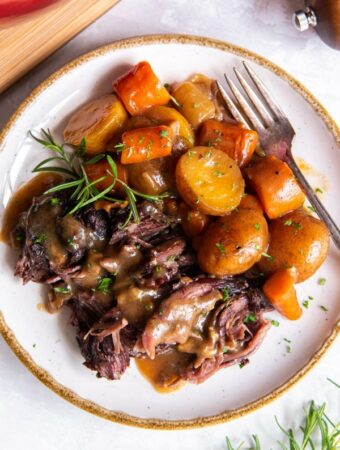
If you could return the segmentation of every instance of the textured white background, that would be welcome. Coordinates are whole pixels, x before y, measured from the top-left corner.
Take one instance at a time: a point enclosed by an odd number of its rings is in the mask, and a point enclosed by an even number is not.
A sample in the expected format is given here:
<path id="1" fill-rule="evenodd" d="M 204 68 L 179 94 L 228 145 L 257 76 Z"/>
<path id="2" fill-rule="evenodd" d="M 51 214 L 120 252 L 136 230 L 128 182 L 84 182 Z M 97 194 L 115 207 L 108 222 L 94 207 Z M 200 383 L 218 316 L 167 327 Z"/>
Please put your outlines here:
<path id="1" fill-rule="evenodd" d="M 297 78 L 323 103 L 336 120 L 340 122 L 340 53 L 326 47 L 312 30 L 302 34 L 293 29 L 290 18 L 293 11 L 302 6 L 303 0 L 171 0 L 122 0 L 119 4 L 40 65 L 0 97 L 0 128 L 10 115 L 35 86 L 56 69 L 73 58 L 100 45 L 129 36 L 160 33 L 183 33 L 207 36 L 229 41 L 252 50 L 265 56 L 281 66 Z M 97 448 L 147 450 L 225 449 L 225 436 L 229 435 L 236 442 L 247 439 L 250 434 L 256 432 L 261 436 L 264 450 L 278 448 L 276 441 L 279 435 L 273 416 L 277 414 L 283 424 L 289 426 L 300 425 L 301 410 L 312 398 L 318 402 L 327 401 L 330 416 L 336 420 L 340 420 L 340 391 L 326 380 L 326 376 L 340 382 L 340 338 L 317 366 L 296 386 L 279 399 L 259 411 L 230 423 L 204 429 L 172 432 L 140 430 L 110 423 L 77 409 L 55 395 L 37 381 L 19 362 L 0 337 L 0 449 L 13 450 L 77 449 L 85 450 Z"/>

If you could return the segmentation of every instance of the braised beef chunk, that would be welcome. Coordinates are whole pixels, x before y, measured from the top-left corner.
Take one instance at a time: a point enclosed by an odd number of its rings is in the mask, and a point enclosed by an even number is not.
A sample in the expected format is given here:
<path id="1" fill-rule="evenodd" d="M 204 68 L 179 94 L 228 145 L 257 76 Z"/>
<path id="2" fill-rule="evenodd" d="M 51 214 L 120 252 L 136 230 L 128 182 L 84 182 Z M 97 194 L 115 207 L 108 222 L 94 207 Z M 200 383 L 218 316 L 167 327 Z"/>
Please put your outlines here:
<path id="1" fill-rule="evenodd" d="M 133 348 L 137 337 L 134 330 L 127 328 L 128 322 L 123 316 L 119 308 L 115 307 L 106 313 L 96 322 L 91 327 L 87 332 L 80 331 L 77 336 L 78 343 L 85 360 L 85 365 L 92 370 L 97 371 L 97 376 L 113 380 L 120 378 L 130 363 L 130 352 Z"/>
<path id="2" fill-rule="evenodd" d="M 21 277 L 25 283 L 31 280 L 37 282 L 43 282 L 48 278 L 62 270 L 66 263 L 68 258 L 68 254 L 59 237 L 57 231 L 56 220 L 64 211 L 64 204 L 60 201 L 54 207 L 51 203 L 52 196 L 41 196 L 33 199 L 32 205 L 22 221 L 21 226 L 23 227 L 24 237 L 22 244 L 21 253 L 15 269 L 15 274 Z"/>
<path id="3" fill-rule="evenodd" d="M 202 353 L 202 345 L 194 347 L 197 355 L 197 359 L 182 375 L 186 380 L 196 383 L 200 383 L 212 375 L 221 368 L 229 366 L 242 361 L 256 350 L 261 343 L 270 325 L 268 321 L 264 320 L 262 316 L 265 310 L 265 305 L 260 310 L 258 300 L 260 297 L 259 293 L 251 289 L 248 293 L 233 297 L 227 301 L 217 306 L 207 321 L 207 325 L 204 330 L 202 337 L 210 351 L 210 358 L 204 358 L 204 352 Z M 189 348 L 184 347 L 183 350 L 189 351 Z M 216 336 L 214 342 L 212 336 Z M 203 345 L 203 350 L 207 349 Z M 201 355 L 197 350 L 201 350 Z M 211 344 L 213 341 L 213 348 Z"/>
<path id="4" fill-rule="evenodd" d="M 102 209 L 98 210 L 93 207 L 88 207 L 87 209 L 81 210 L 79 214 L 82 219 L 85 226 L 90 230 L 92 230 L 92 239 L 99 241 L 104 241 L 108 240 L 109 236 L 110 226 L 109 221 L 109 217 L 106 211 Z"/>
<path id="5" fill-rule="evenodd" d="M 240 276 L 220 278 L 208 277 L 200 271 L 196 261 L 196 254 L 179 225 L 177 215 L 165 215 L 162 204 L 143 201 L 137 205 L 140 222 L 128 221 L 130 207 L 105 210 L 89 206 L 72 215 L 67 214 L 68 200 L 65 194 L 58 194 L 56 202 L 49 194 L 35 198 L 29 210 L 22 215 L 15 232 L 20 234 L 21 253 L 14 272 L 26 282 L 30 280 L 50 285 L 47 307 L 50 312 L 55 312 L 65 304 L 71 308 L 71 323 L 77 330 L 77 340 L 87 367 L 97 372 L 97 376 L 115 380 L 120 378 L 130 364 L 130 357 L 149 359 L 175 353 L 181 362 L 176 378 L 199 384 L 221 368 L 243 361 L 260 345 L 270 324 L 263 319 L 263 313 L 271 309 L 258 286 L 259 280 Z"/>
<path id="6" fill-rule="evenodd" d="M 121 211 L 113 217 L 113 232 L 109 243 L 112 245 L 125 241 L 141 243 L 142 245 L 151 238 L 168 228 L 171 224 L 169 218 L 154 204 L 146 201 L 142 202 L 138 208 L 138 213 L 141 221 L 138 224 L 133 221 L 123 228 L 122 227 L 128 217 L 129 211 Z"/>

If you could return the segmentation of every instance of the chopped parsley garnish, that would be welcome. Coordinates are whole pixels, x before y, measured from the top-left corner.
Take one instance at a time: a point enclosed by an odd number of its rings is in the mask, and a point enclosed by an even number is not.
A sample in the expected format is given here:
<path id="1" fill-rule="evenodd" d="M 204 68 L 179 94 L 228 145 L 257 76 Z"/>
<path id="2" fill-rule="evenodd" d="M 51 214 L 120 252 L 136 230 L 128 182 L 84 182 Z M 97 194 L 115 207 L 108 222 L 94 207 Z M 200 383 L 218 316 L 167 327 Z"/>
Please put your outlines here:
<path id="1" fill-rule="evenodd" d="M 291 226 L 295 228 L 296 230 L 300 230 L 302 227 L 302 225 L 301 224 L 290 219 L 287 219 L 284 223 L 285 226 Z"/>
<path id="2" fill-rule="evenodd" d="M 276 327 L 279 327 L 280 325 L 279 321 L 275 320 L 271 320 L 271 324 Z"/>
<path id="3" fill-rule="evenodd" d="M 292 341 L 286 338 L 284 338 L 284 341 L 290 344 L 291 344 Z"/>
<path id="4" fill-rule="evenodd" d="M 104 294 L 109 294 L 111 291 L 111 289 L 110 289 L 113 283 L 113 279 L 110 277 L 102 277 L 98 283 L 96 290 L 103 293 Z"/>
<path id="5" fill-rule="evenodd" d="M 161 137 L 167 137 L 168 135 L 168 131 L 166 130 L 161 130 L 159 134 Z"/>
<path id="6" fill-rule="evenodd" d="M 248 359 L 243 359 L 239 364 L 239 368 L 241 369 L 246 365 L 250 362 L 249 361 Z"/>
<path id="7" fill-rule="evenodd" d="M 192 159 L 196 154 L 196 152 L 191 150 L 189 150 L 188 153 L 189 158 Z"/>
<path id="8" fill-rule="evenodd" d="M 226 174 L 218 170 L 214 170 L 212 174 L 215 176 L 220 177 L 224 176 Z"/>
<path id="9" fill-rule="evenodd" d="M 223 301 L 227 301 L 230 297 L 229 291 L 228 288 L 225 287 L 221 289 L 222 294 L 223 298 L 222 297 Z"/>
<path id="10" fill-rule="evenodd" d="M 56 206 L 59 205 L 59 199 L 56 197 L 52 197 L 50 202 L 52 206 Z"/>
<path id="11" fill-rule="evenodd" d="M 176 255 L 171 255 L 167 257 L 166 260 L 168 262 L 170 262 L 175 261 L 176 257 Z"/>
<path id="12" fill-rule="evenodd" d="M 258 230 L 256 231 L 260 230 L 260 224 L 258 223 L 256 223 L 252 226 L 254 226 L 255 230 Z"/>
<path id="13" fill-rule="evenodd" d="M 274 256 L 267 254 L 269 253 L 263 252 L 262 251 L 262 256 L 270 260 L 271 261 L 275 260 L 274 259 Z"/>
<path id="14" fill-rule="evenodd" d="M 308 300 L 304 300 L 302 303 L 302 304 L 307 310 L 309 307 L 309 301 Z"/>
<path id="15" fill-rule="evenodd" d="M 71 288 L 65 287 L 55 287 L 53 288 L 54 292 L 63 294 L 67 294 L 71 292 L 70 289 Z"/>
<path id="16" fill-rule="evenodd" d="M 318 306 L 321 308 L 319 309 L 321 309 L 325 312 L 329 311 L 328 310 L 328 308 L 327 308 L 323 305 Z"/>
<path id="17" fill-rule="evenodd" d="M 224 346 L 223 349 L 223 353 L 225 353 L 223 354 L 228 353 L 229 350 L 228 347 Z"/>
<path id="18" fill-rule="evenodd" d="M 306 207 L 311 211 L 315 213 L 316 211 L 314 207 L 310 205 Z"/>
<path id="19" fill-rule="evenodd" d="M 123 150 L 125 147 L 124 143 L 118 143 L 114 145 L 114 149 L 119 150 Z"/>
<path id="20" fill-rule="evenodd" d="M 217 247 L 221 254 L 225 254 L 225 250 L 222 244 L 220 243 L 216 243 L 215 246 Z"/>
<path id="21" fill-rule="evenodd" d="M 244 323 L 247 323 L 256 322 L 257 318 L 256 315 L 251 313 L 252 314 L 248 314 L 246 317 L 245 316 Z"/>
<path id="22" fill-rule="evenodd" d="M 315 192 L 317 193 L 321 193 L 322 195 L 323 191 L 321 188 L 317 187 L 316 189 L 315 187 Z"/>
<path id="23" fill-rule="evenodd" d="M 326 284 L 326 279 L 324 278 L 319 278 L 318 281 L 318 285 L 322 286 Z"/>
<path id="24" fill-rule="evenodd" d="M 39 244 L 41 244 L 45 242 L 47 238 L 46 234 L 42 233 L 38 235 L 34 238 L 34 243 Z"/>

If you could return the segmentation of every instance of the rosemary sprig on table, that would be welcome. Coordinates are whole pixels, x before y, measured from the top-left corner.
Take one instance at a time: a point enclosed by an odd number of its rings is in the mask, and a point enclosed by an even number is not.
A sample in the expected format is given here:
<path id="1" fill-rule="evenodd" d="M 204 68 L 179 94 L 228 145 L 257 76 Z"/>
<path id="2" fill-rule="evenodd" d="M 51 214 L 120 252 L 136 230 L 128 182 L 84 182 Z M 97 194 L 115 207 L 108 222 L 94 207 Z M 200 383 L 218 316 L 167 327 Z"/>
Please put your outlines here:
<path id="1" fill-rule="evenodd" d="M 325 413 L 326 405 L 324 402 L 321 406 L 317 406 L 314 401 L 311 401 L 308 410 L 305 410 L 304 424 L 299 428 L 302 433 L 301 444 L 299 444 L 299 440 L 295 432 L 291 429 L 285 430 L 279 422 L 275 415 L 276 423 L 288 441 L 287 445 L 280 441 L 276 441 L 280 449 L 285 450 L 340 450 L 340 423 L 334 424 Z M 244 441 L 235 448 L 228 437 L 226 437 L 226 450 L 242 450 L 244 447 Z M 253 442 L 252 447 L 248 450 L 261 450 L 262 448 L 258 436 L 254 434 L 252 437 Z M 327 380 L 340 389 L 340 385 L 327 377 Z"/>
<path id="2" fill-rule="evenodd" d="M 140 222 L 137 206 L 137 197 L 143 198 L 152 201 L 156 201 L 168 196 L 167 192 L 160 195 L 150 195 L 144 194 L 133 189 L 118 178 L 118 172 L 116 164 L 111 156 L 101 153 L 88 160 L 84 158 L 86 150 L 86 142 L 83 138 L 79 146 L 75 151 L 71 152 L 66 151 L 63 145 L 58 144 L 54 139 L 50 131 L 41 129 L 42 138 L 35 136 L 31 131 L 29 132 L 32 138 L 42 145 L 45 149 L 52 150 L 56 155 L 40 162 L 32 171 L 33 173 L 42 172 L 55 172 L 65 174 L 69 179 L 46 191 L 45 194 L 52 193 L 68 189 L 74 189 L 70 197 L 74 205 L 67 213 L 72 214 L 84 207 L 99 200 L 105 200 L 113 202 L 124 202 L 125 200 L 114 198 L 109 195 L 116 184 L 121 184 L 123 188 L 130 206 L 130 211 L 124 226 L 126 226 L 133 216 L 136 223 Z M 105 175 L 95 180 L 90 181 L 86 172 L 86 166 L 96 163 L 105 158 L 106 158 L 110 168 Z M 108 178 L 113 179 L 109 186 L 100 192 L 96 186 Z M 53 162 L 57 162 L 60 165 L 49 165 Z"/>

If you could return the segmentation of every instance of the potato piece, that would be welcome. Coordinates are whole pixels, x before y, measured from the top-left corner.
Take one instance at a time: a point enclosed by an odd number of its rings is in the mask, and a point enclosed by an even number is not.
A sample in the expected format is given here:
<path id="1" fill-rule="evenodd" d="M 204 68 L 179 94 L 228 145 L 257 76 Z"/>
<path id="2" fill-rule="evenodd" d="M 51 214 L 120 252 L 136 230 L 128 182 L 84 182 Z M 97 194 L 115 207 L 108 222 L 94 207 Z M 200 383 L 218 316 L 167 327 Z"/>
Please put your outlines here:
<path id="1" fill-rule="evenodd" d="M 173 96 L 179 104 L 179 110 L 189 122 L 195 130 L 200 124 L 206 120 L 215 117 L 215 108 L 214 103 L 193 83 L 188 81 L 182 83 L 175 88 L 173 92 Z"/>
<path id="2" fill-rule="evenodd" d="M 192 238 L 201 234 L 205 231 L 210 221 L 210 217 L 204 214 L 199 211 L 190 209 L 183 201 L 179 207 L 180 214 L 181 220 L 181 225 L 187 235 Z"/>
<path id="3" fill-rule="evenodd" d="M 207 120 L 202 125 L 199 131 L 198 140 L 198 144 L 204 146 L 208 145 L 223 151 L 229 156 L 236 161 L 240 167 L 247 165 L 251 159 L 258 142 L 258 136 L 256 131 L 246 129 L 241 126 L 215 120 Z"/>
<path id="4" fill-rule="evenodd" d="M 262 253 L 266 250 L 268 243 L 268 228 L 267 223 L 263 215 L 257 211 L 249 209 L 237 210 L 211 224 L 201 239 L 198 249 L 198 262 L 201 269 L 207 273 L 218 276 L 236 275 L 244 272 L 253 266 L 256 262 L 260 260 Z"/>
<path id="5" fill-rule="evenodd" d="M 185 117 L 179 112 L 175 109 L 170 107 L 164 106 L 154 106 L 147 110 L 144 114 L 146 117 L 153 120 L 155 124 L 161 124 L 168 125 L 175 121 L 179 123 L 179 136 L 184 139 L 186 143 L 188 148 L 193 147 L 195 139 L 195 135 L 189 123 Z"/>
<path id="6" fill-rule="evenodd" d="M 128 173 L 129 185 L 135 189 L 145 194 L 152 195 L 157 195 L 168 190 L 171 190 L 174 186 L 174 177 L 175 163 L 171 155 L 167 157 L 151 160 L 143 163 L 131 164 L 125 166 Z"/>
<path id="7" fill-rule="evenodd" d="M 269 301 L 282 315 L 291 320 L 296 320 L 300 318 L 302 314 L 302 310 L 298 302 L 298 301 L 294 284 L 296 277 L 296 270 L 292 268 L 290 269 L 280 269 L 273 274 L 263 285 L 263 292 Z"/>
<path id="8" fill-rule="evenodd" d="M 121 130 L 127 118 L 127 114 L 120 100 L 114 94 L 108 94 L 89 102 L 76 111 L 71 117 L 64 131 L 64 138 L 66 143 L 78 146 L 84 137 L 86 140 L 86 153 L 91 154 L 99 153 L 106 150 L 106 146 L 115 133 Z"/>
<path id="9" fill-rule="evenodd" d="M 127 110 L 132 116 L 141 114 L 150 107 L 156 105 L 162 105 L 167 104 L 170 100 L 170 96 L 167 90 L 160 81 L 153 71 L 149 63 L 144 60 L 133 67 L 130 71 L 123 75 L 113 82 L 113 87 L 123 102 Z"/>
<path id="10" fill-rule="evenodd" d="M 240 203 L 238 207 L 240 209 L 252 209 L 262 213 L 263 215 L 263 209 L 261 204 L 257 197 L 253 195 L 249 194 L 244 194 Z"/>
<path id="11" fill-rule="evenodd" d="M 192 209 L 196 209 L 205 214 L 224 216 L 239 205 L 244 191 L 244 182 L 240 170 L 234 161 L 222 151 L 207 147 L 195 147 L 182 155 L 178 161 L 176 168 L 176 182 L 177 188 L 180 194 L 185 201 Z"/>
<path id="12" fill-rule="evenodd" d="M 282 216 L 302 206 L 305 197 L 291 170 L 286 163 L 273 156 L 266 156 L 258 161 L 251 167 L 244 170 L 250 185 L 256 192 L 262 204 L 266 214 L 271 220 Z"/>
<path id="13" fill-rule="evenodd" d="M 270 238 L 270 244 L 267 252 L 270 257 L 262 257 L 259 263 L 260 270 L 266 273 L 272 273 L 279 269 L 293 267 L 297 269 L 297 278 L 296 282 L 301 282 L 312 276 L 325 260 L 329 246 L 329 233 L 324 223 L 318 219 L 310 215 L 301 208 L 282 217 L 271 222 L 269 226 Z"/>

